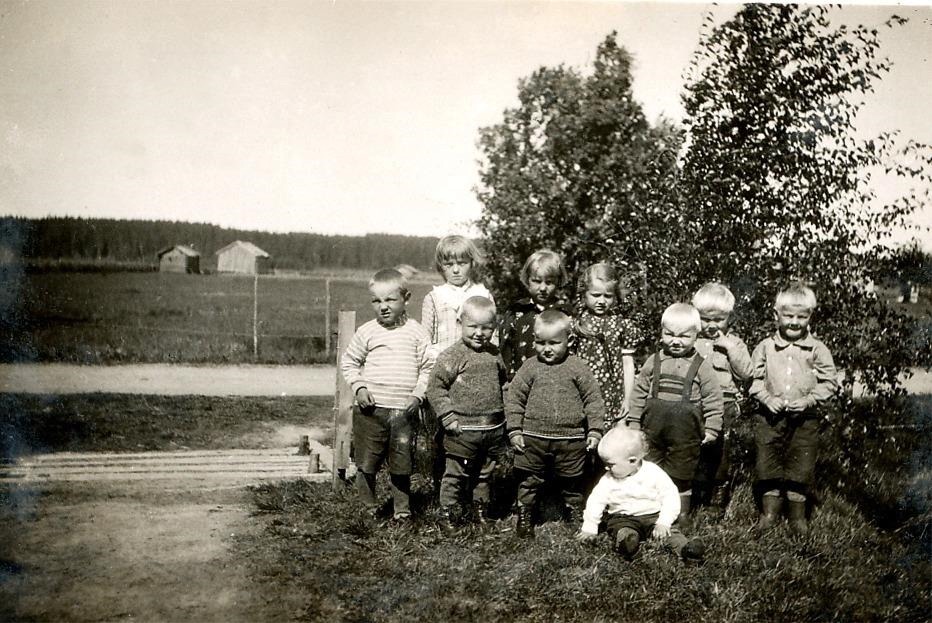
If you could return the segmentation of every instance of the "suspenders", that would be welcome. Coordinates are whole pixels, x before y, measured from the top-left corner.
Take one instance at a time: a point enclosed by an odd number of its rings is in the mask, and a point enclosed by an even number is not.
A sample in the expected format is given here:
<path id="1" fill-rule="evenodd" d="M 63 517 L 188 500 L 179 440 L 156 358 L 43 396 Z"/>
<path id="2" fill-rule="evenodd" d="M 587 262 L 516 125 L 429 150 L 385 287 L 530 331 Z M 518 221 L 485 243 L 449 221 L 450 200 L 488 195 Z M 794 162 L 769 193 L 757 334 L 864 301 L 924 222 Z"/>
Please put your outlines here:
<path id="1" fill-rule="evenodd" d="M 681 396 L 683 401 L 690 401 L 691 395 L 692 385 L 699 368 L 705 359 L 700 354 L 695 353 L 686 374 L 683 384 L 682 392 Z M 651 388 L 651 398 L 657 399 L 659 389 L 661 364 L 660 359 L 660 354 L 659 352 L 654 355 L 654 361 Z"/>

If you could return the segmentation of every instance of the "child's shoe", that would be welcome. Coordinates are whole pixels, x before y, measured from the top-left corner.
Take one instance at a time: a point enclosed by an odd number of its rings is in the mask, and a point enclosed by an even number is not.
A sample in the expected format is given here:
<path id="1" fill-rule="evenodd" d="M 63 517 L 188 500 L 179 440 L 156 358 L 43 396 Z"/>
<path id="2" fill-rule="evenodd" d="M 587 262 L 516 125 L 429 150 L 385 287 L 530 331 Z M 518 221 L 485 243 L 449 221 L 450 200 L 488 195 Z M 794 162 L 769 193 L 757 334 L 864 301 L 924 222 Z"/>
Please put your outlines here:
<path id="1" fill-rule="evenodd" d="M 520 538 L 534 538 L 534 527 L 532 521 L 532 509 L 527 507 L 519 506 L 517 510 L 516 535 Z"/>
<path id="2" fill-rule="evenodd" d="M 488 510 L 488 502 L 473 502 L 473 516 L 477 524 L 481 527 L 486 527 L 492 523 L 492 519 L 489 517 Z"/>
<path id="3" fill-rule="evenodd" d="M 706 548 L 703 542 L 697 538 L 692 538 L 683 547 L 680 553 L 680 555 L 683 561 L 688 564 L 701 564 L 704 560 L 705 552 Z"/>
<path id="4" fill-rule="evenodd" d="M 806 515 L 806 504 L 805 500 L 800 501 L 788 500 L 788 512 L 789 526 L 793 534 L 800 537 L 806 536 L 809 531 Z"/>
<path id="5" fill-rule="evenodd" d="M 783 502 L 782 497 L 771 495 L 764 495 L 762 501 L 762 511 L 755 529 L 762 533 L 772 528 L 778 521 Z"/>
<path id="6" fill-rule="evenodd" d="M 640 544 L 640 537 L 635 529 L 624 527 L 619 529 L 615 537 L 615 542 L 614 547 L 616 552 L 624 557 L 626 560 L 631 561 L 638 551 Z"/>
<path id="7" fill-rule="evenodd" d="M 583 507 L 567 505 L 564 509 L 564 518 L 566 522 L 570 523 L 573 527 L 578 528 L 580 527 L 583 521 Z"/>

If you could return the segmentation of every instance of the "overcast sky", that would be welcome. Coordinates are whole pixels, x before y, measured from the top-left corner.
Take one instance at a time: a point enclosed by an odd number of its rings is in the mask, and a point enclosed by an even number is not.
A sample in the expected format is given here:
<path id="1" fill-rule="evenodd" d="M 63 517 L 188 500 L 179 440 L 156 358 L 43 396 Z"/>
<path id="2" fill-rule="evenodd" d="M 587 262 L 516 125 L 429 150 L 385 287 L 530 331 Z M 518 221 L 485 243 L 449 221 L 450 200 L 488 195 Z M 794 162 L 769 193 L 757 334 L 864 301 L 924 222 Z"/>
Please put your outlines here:
<path id="1" fill-rule="evenodd" d="M 516 81 L 542 65 L 589 66 L 598 43 L 612 30 L 635 58 L 635 95 L 652 121 L 660 114 L 679 120 L 682 73 L 696 45 L 703 13 L 711 9 L 719 22 L 734 13 L 735 5 L 607 3 L 248 2 L 22 1 L 0 0 L 0 134 L 0 213 L 30 216 L 62 215 L 202 221 L 248 229 L 342 233 L 386 232 L 436 236 L 459 230 L 481 212 L 471 188 L 477 183 L 477 128 L 500 121 L 503 109 L 516 103 Z M 909 17 L 911 23 L 886 35 L 883 51 L 896 63 L 860 116 L 863 134 L 898 128 L 907 136 L 932 144 L 932 69 L 932 8 L 845 7 L 840 18 L 849 23 L 880 24 L 893 12 Z M 920 220 L 932 225 L 932 208 Z"/>

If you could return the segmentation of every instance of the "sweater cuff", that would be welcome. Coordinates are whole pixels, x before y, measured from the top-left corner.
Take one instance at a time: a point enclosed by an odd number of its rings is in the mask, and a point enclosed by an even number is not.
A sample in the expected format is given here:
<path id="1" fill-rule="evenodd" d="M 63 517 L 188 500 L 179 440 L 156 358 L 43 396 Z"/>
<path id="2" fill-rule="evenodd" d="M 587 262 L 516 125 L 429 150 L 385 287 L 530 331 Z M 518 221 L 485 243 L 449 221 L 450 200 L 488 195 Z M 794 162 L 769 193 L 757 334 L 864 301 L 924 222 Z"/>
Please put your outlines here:
<path id="1" fill-rule="evenodd" d="M 522 435 L 523 435 L 523 429 L 514 429 L 508 432 L 509 439 L 512 439 L 517 436 Z"/>
<path id="2" fill-rule="evenodd" d="M 587 437 L 590 438 L 594 439 L 598 442 L 602 439 L 603 433 L 600 431 L 594 429 L 589 431 Z"/>
<path id="3" fill-rule="evenodd" d="M 457 420 L 457 413 L 454 411 L 450 411 L 441 417 L 441 422 L 445 428 Z"/>
<path id="4" fill-rule="evenodd" d="M 365 381 L 357 381 L 351 385 L 352 392 L 354 397 L 359 390 L 364 388 L 368 389 Z"/>

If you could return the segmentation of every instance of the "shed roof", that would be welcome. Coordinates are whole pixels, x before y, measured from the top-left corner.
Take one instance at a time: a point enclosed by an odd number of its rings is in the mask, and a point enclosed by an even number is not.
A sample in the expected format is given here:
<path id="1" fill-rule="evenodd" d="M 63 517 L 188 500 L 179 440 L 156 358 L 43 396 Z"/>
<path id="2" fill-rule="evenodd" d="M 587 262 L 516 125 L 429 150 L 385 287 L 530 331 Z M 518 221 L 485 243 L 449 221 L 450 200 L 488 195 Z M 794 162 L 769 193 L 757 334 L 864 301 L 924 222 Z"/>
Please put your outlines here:
<path id="1" fill-rule="evenodd" d="M 271 256 L 266 252 L 250 242 L 237 240 L 223 247 L 214 253 L 218 255 L 235 247 L 241 248 L 256 257 L 263 257 L 267 258 Z"/>
<path id="2" fill-rule="evenodd" d="M 160 258 L 165 254 L 175 249 L 177 249 L 185 255 L 189 257 L 198 257 L 201 255 L 196 250 L 191 247 L 184 245 L 176 245 L 167 247 L 157 252 L 157 257 Z"/>

